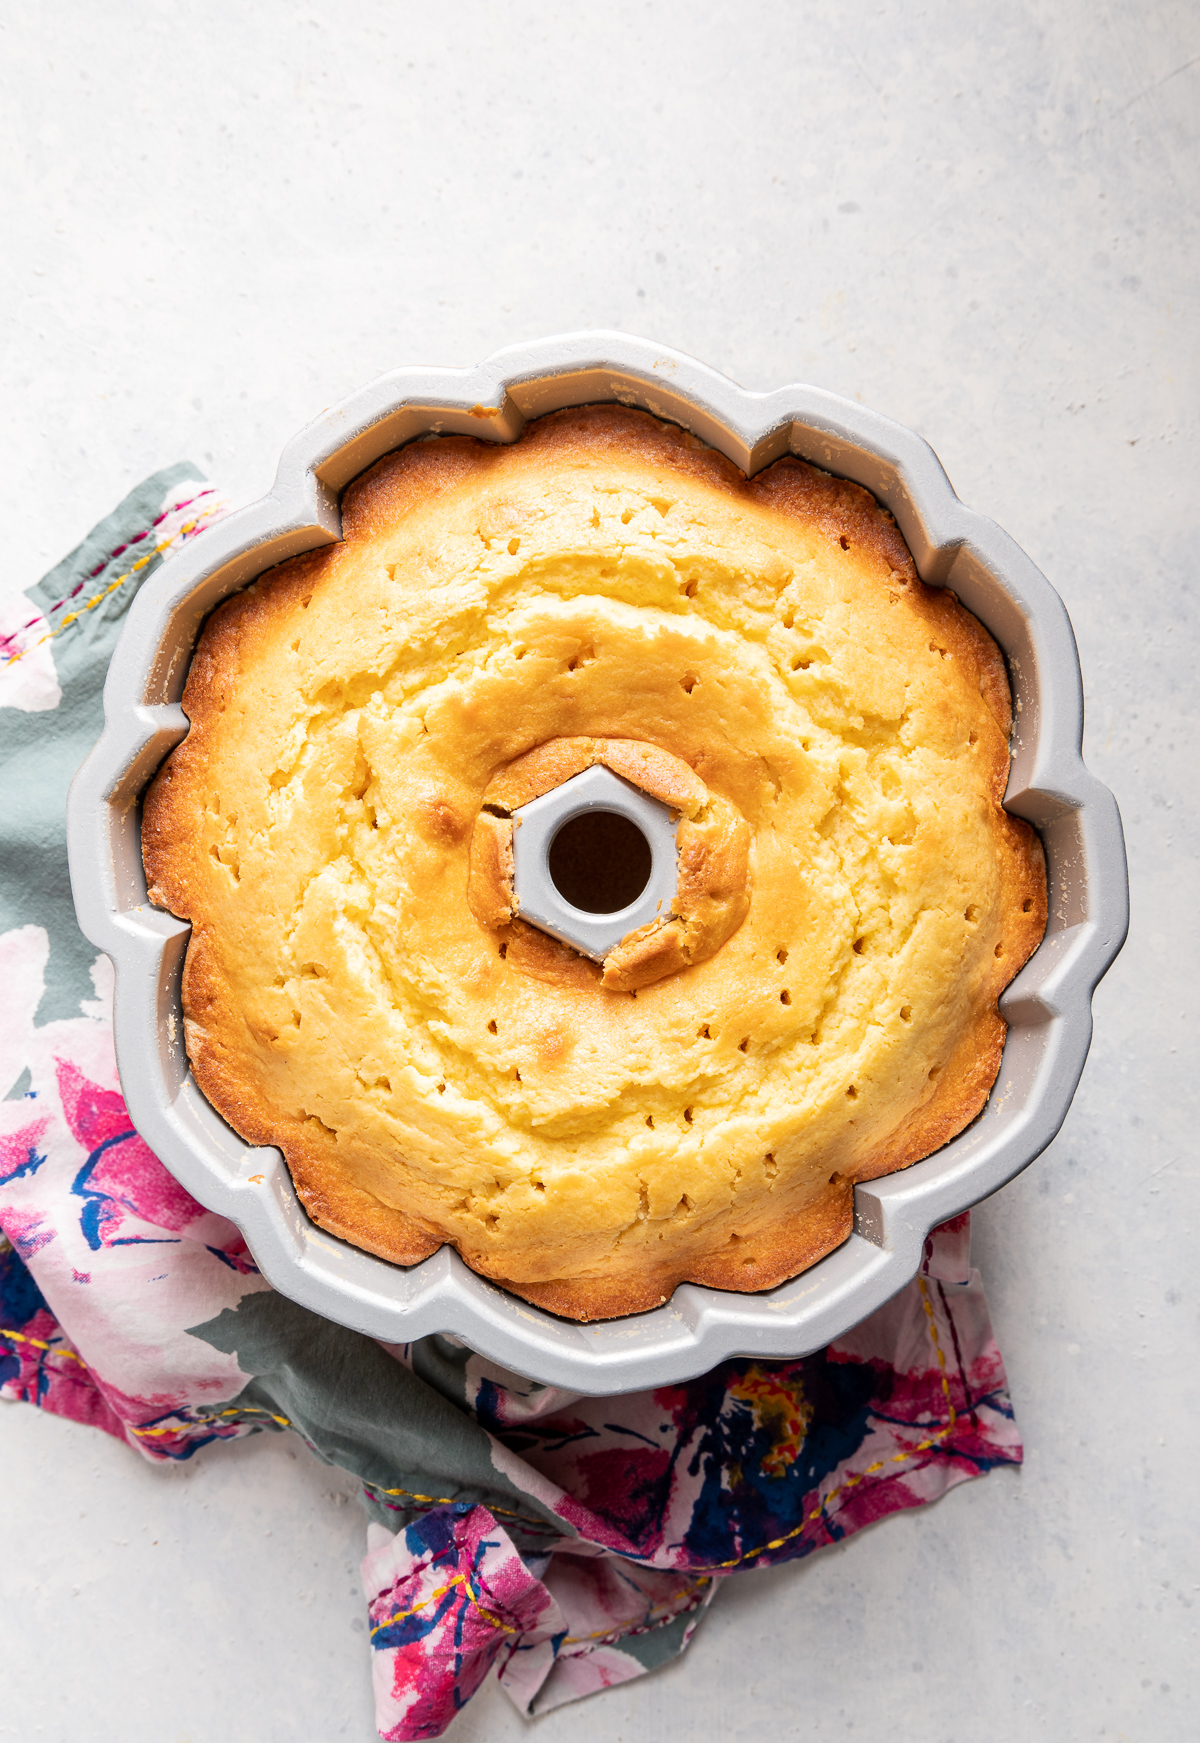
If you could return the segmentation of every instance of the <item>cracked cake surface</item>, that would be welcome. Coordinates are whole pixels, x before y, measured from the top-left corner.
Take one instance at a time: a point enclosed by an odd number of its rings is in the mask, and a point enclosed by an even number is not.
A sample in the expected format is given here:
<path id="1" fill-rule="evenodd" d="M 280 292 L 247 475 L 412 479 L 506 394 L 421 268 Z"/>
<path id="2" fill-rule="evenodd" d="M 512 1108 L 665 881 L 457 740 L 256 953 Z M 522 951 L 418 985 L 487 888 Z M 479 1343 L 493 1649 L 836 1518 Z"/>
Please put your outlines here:
<path id="1" fill-rule="evenodd" d="M 866 491 L 787 457 L 751 479 L 680 429 L 626 408 L 598 405 L 539 418 L 509 447 L 453 436 L 415 442 L 381 460 L 343 493 L 343 540 L 272 569 L 215 611 L 199 637 L 183 700 L 191 727 L 146 794 L 141 839 L 151 899 L 192 922 L 182 987 L 188 1054 L 202 1091 L 244 1138 L 283 1149 L 302 1201 L 316 1223 L 384 1258 L 411 1265 L 450 1242 L 476 1271 L 551 1311 L 585 1320 L 655 1307 L 683 1280 L 738 1291 L 761 1291 L 806 1269 L 850 1234 L 854 1184 L 904 1167 L 942 1146 L 982 1109 L 997 1074 L 1005 1031 L 996 1000 L 1044 933 L 1047 885 L 1038 837 L 1004 809 L 1011 699 L 1001 652 L 950 592 L 923 586 L 894 522 Z M 511 896 L 511 813 L 538 785 L 600 760 L 667 799 L 680 814 L 681 910 L 599 966 L 522 920 Z"/>

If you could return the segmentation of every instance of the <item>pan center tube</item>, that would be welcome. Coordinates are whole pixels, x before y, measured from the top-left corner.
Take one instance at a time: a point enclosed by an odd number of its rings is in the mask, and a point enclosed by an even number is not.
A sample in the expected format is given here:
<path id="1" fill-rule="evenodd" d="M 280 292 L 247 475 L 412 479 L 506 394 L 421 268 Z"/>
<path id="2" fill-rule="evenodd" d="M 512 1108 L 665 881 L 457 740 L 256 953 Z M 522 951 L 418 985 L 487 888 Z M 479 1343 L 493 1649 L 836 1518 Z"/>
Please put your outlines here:
<path id="1" fill-rule="evenodd" d="M 599 963 L 631 932 L 672 914 L 678 881 L 676 821 L 668 807 L 602 766 L 596 764 L 513 812 L 513 891 L 519 916 Z"/>

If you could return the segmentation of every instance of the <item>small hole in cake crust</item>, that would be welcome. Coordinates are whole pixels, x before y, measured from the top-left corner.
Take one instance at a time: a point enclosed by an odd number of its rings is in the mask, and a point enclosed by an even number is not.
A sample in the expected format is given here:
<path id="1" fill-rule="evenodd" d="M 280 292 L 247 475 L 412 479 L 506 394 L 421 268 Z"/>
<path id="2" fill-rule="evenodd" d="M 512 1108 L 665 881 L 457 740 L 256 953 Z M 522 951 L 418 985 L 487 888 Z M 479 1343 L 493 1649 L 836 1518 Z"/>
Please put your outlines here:
<path id="1" fill-rule="evenodd" d="M 544 1183 L 540 1181 L 534 1181 L 532 1183 L 534 1191 L 545 1194 L 544 1193 L 546 1189 Z"/>
<path id="2" fill-rule="evenodd" d="M 852 948 L 854 953 L 858 956 L 862 954 L 865 942 L 865 938 L 861 936 L 854 940 Z"/>
<path id="3" fill-rule="evenodd" d="M 1004 948 L 1003 943 L 999 943 L 995 946 L 994 955 L 998 958 L 1002 956 L 1004 952 Z"/>
<path id="4" fill-rule="evenodd" d="M 507 955 L 508 946 L 507 942 L 502 942 L 499 947 L 499 955 L 501 959 L 505 959 Z"/>
<path id="5" fill-rule="evenodd" d="M 684 1118 L 687 1124 L 691 1124 L 693 1121 L 693 1110 L 690 1106 L 684 1109 Z"/>
<path id="6" fill-rule="evenodd" d="M 769 1152 L 764 1155 L 764 1170 L 768 1178 L 775 1178 L 778 1172 L 778 1167 L 773 1153 Z"/>
<path id="7" fill-rule="evenodd" d="M 850 547 L 850 541 L 846 535 L 841 535 L 839 538 L 839 543 L 843 551 L 848 551 Z"/>
<path id="8" fill-rule="evenodd" d="M 515 1081 L 519 1083 L 522 1082 L 521 1074 L 518 1068 L 514 1068 L 513 1075 Z"/>
<path id="9" fill-rule="evenodd" d="M 508 553 L 513 556 L 517 555 L 520 547 L 520 541 L 519 537 L 513 537 L 508 543 Z"/>
<path id="10" fill-rule="evenodd" d="M 498 1033 L 497 1024 L 494 1018 L 487 1023 L 487 1029 L 490 1034 L 495 1035 Z"/>
<path id="11" fill-rule="evenodd" d="M 438 1095 L 444 1094 L 446 1087 L 445 1081 L 438 1083 L 436 1087 Z"/>
<path id="12" fill-rule="evenodd" d="M 1022 905 L 1022 912 L 1027 913 L 1031 911 L 1033 906 L 1032 898 L 1026 898 Z"/>
<path id="13" fill-rule="evenodd" d="M 627 508 L 622 513 L 620 517 L 622 525 L 628 525 L 632 519 L 633 515 L 633 511 Z"/>
<path id="14" fill-rule="evenodd" d="M 942 1067 L 936 1065 L 929 1070 L 928 1077 L 930 1081 L 936 1080 Z"/>
<path id="15" fill-rule="evenodd" d="M 743 1038 L 739 1045 L 739 1051 L 746 1053 L 750 1043 L 750 1037 L 747 1036 Z"/>
<path id="16" fill-rule="evenodd" d="M 710 1027 L 707 1024 L 702 1026 L 698 1031 L 698 1038 L 711 1039 Z"/>
<path id="17" fill-rule="evenodd" d="M 684 589 L 685 596 L 691 598 L 695 598 L 699 583 L 697 578 L 692 578 L 687 583 Z"/>
<path id="18" fill-rule="evenodd" d="M 789 1007 L 791 1003 L 791 997 L 789 989 L 783 989 L 780 994 L 780 1003 Z"/>
<path id="19" fill-rule="evenodd" d="M 688 673 L 680 681 L 681 687 L 689 696 L 699 682 L 695 675 Z"/>
<path id="20" fill-rule="evenodd" d="M 654 1129 L 654 1121 L 652 1115 L 647 1115 L 644 1122 L 649 1129 Z"/>
<path id="21" fill-rule="evenodd" d="M 799 656 L 792 660 L 792 671 L 803 670 L 808 670 L 812 662 Z"/>
<path id="22" fill-rule="evenodd" d="M 964 917 L 968 923 L 975 923 L 978 917 L 979 910 L 977 905 L 971 903 L 965 911 Z"/>
<path id="23" fill-rule="evenodd" d="M 930 651 L 935 652 L 942 658 L 947 658 L 947 650 L 932 640 L 928 645 Z"/>
<path id="24" fill-rule="evenodd" d="M 782 965 L 786 963 L 788 959 L 788 950 L 786 946 L 781 946 L 776 954 L 777 961 Z"/>
<path id="25" fill-rule="evenodd" d="M 906 1024 L 912 1021 L 912 1006 L 907 1004 L 901 1007 L 900 1012 L 900 1018 Z"/>
<path id="26" fill-rule="evenodd" d="M 303 598 L 301 602 L 302 609 L 307 610 L 310 606 L 313 595 L 310 593 Z"/>
<path id="27" fill-rule="evenodd" d="M 853 1084 L 848 1086 L 846 1092 L 846 1097 L 852 1100 L 857 1099 L 858 1094 L 857 1087 Z"/>
<path id="28" fill-rule="evenodd" d="M 973 747 L 978 741 L 978 732 L 972 731 L 969 735 L 968 744 Z"/>

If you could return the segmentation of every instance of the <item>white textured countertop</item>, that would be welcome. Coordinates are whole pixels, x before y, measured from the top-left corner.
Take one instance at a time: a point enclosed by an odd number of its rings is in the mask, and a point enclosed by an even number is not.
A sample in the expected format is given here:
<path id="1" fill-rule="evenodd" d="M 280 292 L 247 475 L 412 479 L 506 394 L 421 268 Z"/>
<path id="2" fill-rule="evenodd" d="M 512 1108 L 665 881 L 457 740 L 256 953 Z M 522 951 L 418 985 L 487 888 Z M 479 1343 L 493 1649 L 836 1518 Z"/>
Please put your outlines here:
<path id="1" fill-rule="evenodd" d="M 872 404 L 926 435 L 966 501 L 1004 524 L 1059 587 L 1075 620 L 1088 696 L 1087 760 L 1122 802 L 1135 911 L 1129 945 L 1098 993 L 1094 1053 L 1063 1134 L 1026 1174 L 976 1213 L 976 1241 L 1028 1459 L 795 1566 L 730 1578 L 682 1661 L 536 1723 L 538 1743 L 857 1737 L 894 1743 L 1181 1742 L 1196 1735 L 1200 1546 L 1196 1504 L 1197 1132 L 1197 484 L 1200 12 L 1161 0 L 986 6 L 667 0 L 577 8 L 511 3 L 195 6 L 65 3 L 10 10 L 0 28 L 0 87 L 6 590 L 29 585 L 151 469 L 192 457 L 240 501 L 267 488 L 281 444 L 325 403 L 404 361 L 467 364 L 512 340 L 584 326 L 618 326 L 694 353 L 754 389 L 802 378 Z M 15 1405 L 0 1411 L 0 1738 L 95 1743 L 267 1743 L 374 1736 L 358 1563 L 364 1531 L 351 1479 L 319 1465 L 294 1437 L 257 1437 L 157 1469 L 101 1434 Z M 524 1738 L 526 1725 L 491 1687 L 455 1723 L 454 1743 Z"/>

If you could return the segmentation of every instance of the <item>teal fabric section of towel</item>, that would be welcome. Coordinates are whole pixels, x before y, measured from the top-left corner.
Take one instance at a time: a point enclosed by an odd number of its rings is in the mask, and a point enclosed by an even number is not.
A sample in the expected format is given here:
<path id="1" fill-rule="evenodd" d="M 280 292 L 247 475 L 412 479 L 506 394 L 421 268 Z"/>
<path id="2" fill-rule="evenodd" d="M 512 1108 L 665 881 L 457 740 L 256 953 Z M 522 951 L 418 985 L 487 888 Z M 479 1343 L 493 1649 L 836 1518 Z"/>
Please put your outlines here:
<path id="1" fill-rule="evenodd" d="M 466 1410 L 468 1392 L 463 1368 L 457 1367 L 457 1384 L 443 1393 L 420 1377 L 426 1362 L 401 1363 L 370 1338 L 331 1323 L 273 1291 L 250 1293 L 212 1320 L 189 1328 L 189 1334 L 236 1358 L 240 1371 L 255 1376 L 235 1397 L 215 1408 L 215 1415 L 253 1420 L 257 1411 L 268 1427 L 273 1416 L 300 1428 L 317 1455 L 363 1480 L 368 1515 L 394 1528 L 396 1511 L 420 1511 L 413 1497 L 434 1495 L 440 1504 L 483 1503 L 509 1521 L 510 1534 L 520 1550 L 545 1547 L 546 1535 L 574 1536 L 563 1520 L 516 1487 L 492 1462 L 490 1438 Z M 424 1354 L 421 1346 L 444 1343 L 432 1337 L 409 1348 Z M 397 1496 L 390 1508 L 379 1498 L 391 1492 Z"/>
<path id="2" fill-rule="evenodd" d="M 164 559 L 161 553 L 107 591 L 154 543 L 153 526 L 168 500 L 189 482 L 202 483 L 202 473 L 185 461 L 162 470 L 136 487 L 76 548 L 28 592 L 30 622 L 17 647 L 0 653 L 0 662 L 19 658 L 41 638 L 53 636 L 55 665 L 62 694 L 58 707 L 31 712 L 0 706 L 0 863 L 0 931 L 26 924 L 46 926 L 50 937 L 50 956 L 38 1019 L 42 1023 L 78 1015 L 81 1001 L 95 997 L 89 971 L 97 953 L 78 932 L 66 861 L 65 805 L 71 779 L 99 735 L 102 725 L 104 681 L 112 651 L 133 597 Z"/>

